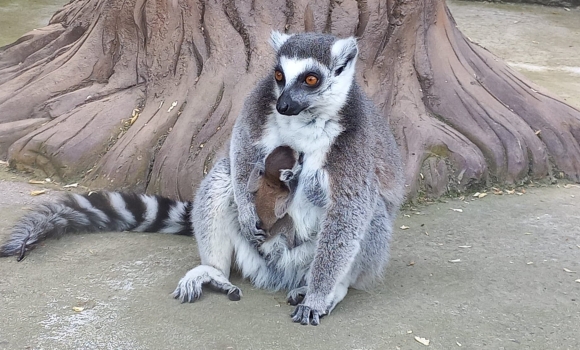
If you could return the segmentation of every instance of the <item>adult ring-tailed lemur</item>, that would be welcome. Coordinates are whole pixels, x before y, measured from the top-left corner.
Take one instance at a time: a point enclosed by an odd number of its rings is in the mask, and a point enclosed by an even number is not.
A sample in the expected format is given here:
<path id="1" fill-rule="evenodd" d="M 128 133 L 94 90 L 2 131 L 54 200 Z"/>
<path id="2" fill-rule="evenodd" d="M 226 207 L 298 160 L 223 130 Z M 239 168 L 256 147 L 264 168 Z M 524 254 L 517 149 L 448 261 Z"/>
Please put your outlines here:
<path id="1" fill-rule="evenodd" d="M 69 194 L 59 201 L 42 204 L 31 211 L 16 223 L 9 238 L 0 249 L 1 256 L 17 255 L 19 259 L 38 242 L 50 236 L 65 232 L 126 230 L 195 235 L 202 264 L 190 270 L 179 282 L 173 296 L 182 301 L 194 302 L 202 295 L 202 286 L 208 284 L 226 293 L 232 301 L 241 298 L 241 290 L 228 281 L 233 257 L 239 269 L 256 287 L 274 290 L 289 290 L 288 301 L 296 307 L 291 319 L 302 324 L 318 325 L 320 317 L 329 313 L 345 296 L 349 287 L 368 288 L 381 277 L 387 261 L 393 221 L 403 199 L 403 176 L 400 155 L 386 118 L 379 114 L 354 79 L 358 50 L 355 38 L 338 39 L 330 35 L 309 33 L 288 35 L 273 31 L 271 39 L 277 59 L 273 68 L 248 97 L 233 129 L 228 156 L 219 159 L 200 185 L 193 202 L 180 202 L 156 196 L 110 192 L 94 192 L 83 195 Z M 260 229 L 253 198 L 247 187 L 249 176 L 255 165 L 274 149 L 283 144 L 302 154 L 302 166 L 294 196 L 287 210 L 295 226 L 295 247 L 289 249 L 283 236 L 268 239 Z"/>

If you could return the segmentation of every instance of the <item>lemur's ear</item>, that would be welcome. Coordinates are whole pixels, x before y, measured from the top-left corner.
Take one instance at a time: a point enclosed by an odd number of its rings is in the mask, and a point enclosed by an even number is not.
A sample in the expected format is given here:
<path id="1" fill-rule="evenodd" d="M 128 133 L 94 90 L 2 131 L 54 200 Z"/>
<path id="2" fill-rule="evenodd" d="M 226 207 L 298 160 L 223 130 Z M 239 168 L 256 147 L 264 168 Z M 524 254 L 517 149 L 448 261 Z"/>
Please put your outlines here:
<path id="1" fill-rule="evenodd" d="M 259 188 L 260 184 L 260 180 L 262 177 L 263 170 L 263 166 L 260 166 L 259 164 L 255 166 L 251 172 L 248 180 L 247 187 L 248 192 L 253 193 L 257 192 Z"/>
<path id="2" fill-rule="evenodd" d="M 337 40 L 332 46 L 331 50 L 331 54 L 333 62 L 336 76 L 340 74 L 343 70 L 352 63 L 355 63 L 358 53 L 358 48 L 356 39 L 353 36 L 348 38 L 342 39 Z"/>
<path id="3" fill-rule="evenodd" d="M 282 45 L 292 36 L 278 31 L 273 31 L 271 32 L 270 43 L 276 52 L 282 47 Z"/>

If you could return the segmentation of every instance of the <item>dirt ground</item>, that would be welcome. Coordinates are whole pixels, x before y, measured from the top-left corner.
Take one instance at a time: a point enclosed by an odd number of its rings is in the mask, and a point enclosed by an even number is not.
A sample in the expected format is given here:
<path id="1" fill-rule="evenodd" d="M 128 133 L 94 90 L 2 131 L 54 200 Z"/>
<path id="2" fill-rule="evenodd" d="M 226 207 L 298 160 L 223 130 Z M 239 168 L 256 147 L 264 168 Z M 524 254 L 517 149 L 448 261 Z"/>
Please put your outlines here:
<path id="1" fill-rule="evenodd" d="M 580 186 L 559 184 L 547 187 L 526 187 L 526 194 L 489 194 L 482 198 L 452 199 L 403 211 L 396 225 L 391 262 L 382 285 L 370 292 L 351 290 L 345 300 L 317 327 L 294 325 L 288 317 L 293 308 L 285 304 L 285 295 L 255 289 L 235 275 L 232 281 L 243 289 L 242 301 L 232 302 L 222 295 L 209 292 L 196 304 L 180 304 L 170 296 L 178 281 L 199 260 L 194 239 L 159 234 L 117 233 L 71 235 L 44 243 L 19 264 L 12 258 L 0 259 L 0 349 L 294 349 L 580 349 L 580 261 Z M 580 11 L 509 5 L 462 3 L 452 1 L 450 6 L 460 27 L 469 36 L 567 100 L 570 104 L 580 107 Z M 25 177 L 10 172 L 0 164 L 0 240 L 9 234 L 10 226 L 34 203 L 54 197 L 58 186 L 30 185 Z M 34 198 L 29 191 L 49 188 L 49 193 Z M 416 342 L 415 336 L 430 340 L 429 347 Z"/>

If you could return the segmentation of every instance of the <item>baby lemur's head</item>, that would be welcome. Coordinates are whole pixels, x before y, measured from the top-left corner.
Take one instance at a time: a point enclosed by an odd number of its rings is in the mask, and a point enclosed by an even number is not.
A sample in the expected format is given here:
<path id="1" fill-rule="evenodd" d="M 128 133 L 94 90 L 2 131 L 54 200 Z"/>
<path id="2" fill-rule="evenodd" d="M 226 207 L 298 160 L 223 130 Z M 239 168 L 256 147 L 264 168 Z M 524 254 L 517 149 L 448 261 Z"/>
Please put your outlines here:
<path id="1" fill-rule="evenodd" d="M 276 148 L 266 157 L 264 167 L 264 176 L 267 181 L 274 184 L 278 184 L 282 182 L 281 177 L 281 170 L 288 169 L 293 169 L 298 161 L 298 153 L 291 148 L 287 146 L 280 146 Z"/>

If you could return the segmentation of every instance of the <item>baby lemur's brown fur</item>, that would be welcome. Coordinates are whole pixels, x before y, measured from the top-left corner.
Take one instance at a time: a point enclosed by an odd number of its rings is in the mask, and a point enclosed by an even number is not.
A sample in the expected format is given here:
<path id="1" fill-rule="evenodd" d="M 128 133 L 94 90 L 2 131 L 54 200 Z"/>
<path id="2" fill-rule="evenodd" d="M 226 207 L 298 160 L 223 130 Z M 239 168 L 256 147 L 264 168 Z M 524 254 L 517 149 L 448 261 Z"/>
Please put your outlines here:
<path id="1" fill-rule="evenodd" d="M 259 227 L 268 234 L 268 239 L 280 234 L 284 235 L 287 239 L 289 247 L 294 247 L 294 230 L 292 218 L 287 214 L 288 207 L 292 199 L 297 182 L 300 169 L 299 153 L 287 146 L 279 146 L 272 151 L 266 158 L 264 164 L 257 164 L 250 175 L 248 183 L 248 191 L 255 193 L 255 204 L 257 214 L 261 222 Z"/>

